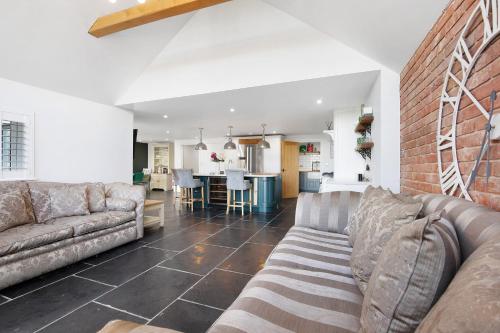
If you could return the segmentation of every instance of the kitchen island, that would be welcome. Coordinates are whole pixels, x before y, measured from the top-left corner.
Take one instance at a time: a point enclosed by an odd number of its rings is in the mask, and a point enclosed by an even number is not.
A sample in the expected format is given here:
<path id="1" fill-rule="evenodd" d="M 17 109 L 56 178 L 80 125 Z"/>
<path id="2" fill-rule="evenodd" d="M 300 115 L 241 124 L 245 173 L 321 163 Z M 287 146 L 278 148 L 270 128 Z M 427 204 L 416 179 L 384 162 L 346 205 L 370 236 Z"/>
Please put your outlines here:
<path id="1" fill-rule="evenodd" d="M 245 175 L 245 179 L 250 180 L 253 185 L 253 194 L 254 198 L 253 207 L 253 212 L 264 213 L 272 212 L 278 208 L 281 194 L 281 177 L 279 174 L 255 173 L 250 173 Z M 226 175 L 208 174 L 196 173 L 193 177 L 200 179 L 204 184 L 206 196 L 205 197 L 205 205 L 217 205 L 226 206 L 227 200 Z M 240 198 L 241 194 L 239 190 L 236 194 L 237 201 L 241 201 Z M 245 193 L 245 201 L 249 201 L 248 194 L 248 190 Z"/>

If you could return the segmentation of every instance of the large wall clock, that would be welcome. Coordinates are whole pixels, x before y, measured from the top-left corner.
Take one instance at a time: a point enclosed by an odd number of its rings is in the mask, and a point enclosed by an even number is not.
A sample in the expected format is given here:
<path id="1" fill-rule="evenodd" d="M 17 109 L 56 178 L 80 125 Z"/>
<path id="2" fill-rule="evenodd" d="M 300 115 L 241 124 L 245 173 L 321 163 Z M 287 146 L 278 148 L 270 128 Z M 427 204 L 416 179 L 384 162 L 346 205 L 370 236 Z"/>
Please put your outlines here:
<path id="1" fill-rule="evenodd" d="M 437 151 L 440 185 L 443 194 L 461 197 L 472 201 L 469 190 L 479 166 L 491 146 L 488 140 L 483 140 L 480 147 L 476 147 L 474 151 L 474 163 L 469 160 L 461 165 L 460 156 L 463 145 L 457 145 L 457 124 L 466 103 L 468 114 L 473 107 L 478 115 L 476 120 L 484 121 L 483 129 L 492 122 L 491 114 L 494 112 L 489 110 L 488 103 L 475 96 L 474 90 L 469 88 L 469 81 L 473 75 L 474 68 L 482 54 L 492 45 L 497 43 L 500 32 L 500 14 L 499 10 L 500 0 L 479 0 L 460 35 L 451 56 L 450 62 L 445 75 L 444 84 L 440 101 L 437 134 Z M 493 85 L 498 85 L 496 80 Z"/>

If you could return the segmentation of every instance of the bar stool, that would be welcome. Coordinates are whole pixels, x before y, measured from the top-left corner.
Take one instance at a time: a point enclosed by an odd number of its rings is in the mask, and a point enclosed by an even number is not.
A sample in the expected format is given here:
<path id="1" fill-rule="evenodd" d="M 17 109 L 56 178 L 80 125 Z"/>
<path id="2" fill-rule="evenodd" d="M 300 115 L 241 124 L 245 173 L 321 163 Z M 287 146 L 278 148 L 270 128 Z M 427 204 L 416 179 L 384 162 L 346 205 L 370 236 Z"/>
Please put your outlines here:
<path id="1" fill-rule="evenodd" d="M 248 180 L 244 179 L 245 170 L 234 169 L 232 170 L 226 170 L 227 182 L 227 205 L 226 214 L 228 214 L 231 206 L 233 211 L 237 208 L 241 208 L 242 216 L 244 215 L 244 208 L 247 203 L 250 207 L 250 213 L 252 213 L 253 199 L 253 188 L 252 183 Z M 241 201 L 236 201 L 236 195 L 237 191 L 241 191 Z M 248 194 L 249 201 L 245 203 L 244 196 L 245 191 L 249 191 L 249 196 Z"/>
<path id="2" fill-rule="evenodd" d="M 176 184 L 181 188 L 180 201 L 181 205 L 184 203 L 191 207 L 191 211 L 195 210 L 194 209 L 194 202 L 201 202 L 204 210 L 205 206 L 204 184 L 198 179 L 193 179 L 193 173 L 191 169 L 173 169 L 172 171 L 176 180 Z M 194 198 L 194 191 L 199 188 L 201 188 L 201 198 Z"/>

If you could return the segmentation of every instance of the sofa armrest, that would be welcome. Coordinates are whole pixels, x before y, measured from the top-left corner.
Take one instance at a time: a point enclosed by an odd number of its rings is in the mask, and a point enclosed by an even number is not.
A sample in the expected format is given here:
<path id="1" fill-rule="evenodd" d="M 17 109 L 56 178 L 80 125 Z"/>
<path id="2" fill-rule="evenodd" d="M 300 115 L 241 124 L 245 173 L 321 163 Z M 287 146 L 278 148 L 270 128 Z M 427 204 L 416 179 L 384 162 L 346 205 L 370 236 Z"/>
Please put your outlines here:
<path id="1" fill-rule="evenodd" d="M 335 191 L 337 192 L 317 193 L 300 193 L 297 203 L 295 218 L 295 226 L 306 227 L 322 231 L 346 234 L 344 230 L 351 216 L 358 206 L 362 193 L 346 191 Z"/>
<path id="2" fill-rule="evenodd" d="M 106 198 L 112 198 L 129 199 L 135 201 L 136 205 L 135 211 L 136 213 L 137 235 L 137 240 L 143 237 L 144 228 L 143 226 L 144 208 L 144 204 L 146 195 L 145 188 L 142 186 L 131 185 L 124 183 L 112 183 L 105 185 L 106 189 Z"/>
<path id="3" fill-rule="evenodd" d="M 152 326 L 143 325 L 131 322 L 120 320 L 114 320 L 107 323 L 98 333 L 182 333 L 177 331 L 165 328 L 161 328 Z"/>

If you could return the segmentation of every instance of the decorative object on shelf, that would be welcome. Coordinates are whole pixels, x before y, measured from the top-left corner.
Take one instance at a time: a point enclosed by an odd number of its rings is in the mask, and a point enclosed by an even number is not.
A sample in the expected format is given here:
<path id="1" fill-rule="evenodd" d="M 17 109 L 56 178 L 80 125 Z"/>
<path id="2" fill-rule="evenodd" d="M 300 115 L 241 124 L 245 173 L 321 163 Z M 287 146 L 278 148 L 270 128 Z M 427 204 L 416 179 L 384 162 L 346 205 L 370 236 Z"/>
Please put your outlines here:
<path id="1" fill-rule="evenodd" d="M 468 188 L 473 184 L 480 163 L 484 156 L 490 149 L 489 138 L 496 139 L 490 135 L 491 125 L 498 127 L 494 116 L 492 116 L 493 111 L 488 112 L 469 89 L 469 78 L 474 83 L 475 78 L 471 79 L 476 63 L 483 53 L 490 45 L 494 45 L 500 34 L 500 25 L 497 21 L 500 13 L 497 2 L 488 0 L 480 0 L 473 10 L 460 35 L 451 56 L 448 68 L 446 72 L 440 102 L 437 130 L 437 152 L 438 166 L 441 190 L 444 195 L 463 197 L 468 200 L 473 201 Z M 463 154 L 459 153 L 457 147 L 457 120 L 461 118 L 462 109 L 469 116 L 474 109 L 478 111 L 479 118 L 483 121 L 486 127 L 479 125 L 474 126 L 485 128 L 485 135 L 476 160 L 471 170 L 465 160 L 461 168 L 459 159 Z M 478 42 L 474 36 L 482 26 L 483 33 Z M 465 98 L 473 102 L 461 108 L 461 101 Z M 492 93 L 490 97 L 491 107 L 495 99 L 496 94 Z M 447 161 L 451 155 L 452 161 Z M 466 149 L 471 147 L 466 145 Z"/>
<path id="2" fill-rule="evenodd" d="M 203 143 L 203 128 L 199 128 L 200 134 L 200 142 L 196 145 L 194 149 L 198 151 L 201 150 L 207 150 L 207 145 Z"/>
<path id="3" fill-rule="evenodd" d="M 236 145 L 233 141 L 232 132 L 233 126 L 229 126 L 229 141 L 224 145 L 224 149 L 227 150 L 234 150 L 236 149 Z"/>
<path id="4" fill-rule="evenodd" d="M 333 130 L 333 121 L 327 121 L 325 122 L 327 129 L 327 131 L 329 131 Z"/>
<path id="5" fill-rule="evenodd" d="M 366 160 L 371 158 L 371 150 L 375 144 L 371 140 L 371 125 L 374 120 L 373 114 L 367 113 L 369 114 L 364 114 L 359 117 L 358 123 L 355 128 L 355 132 L 361 135 L 361 137 L 357 138 L 357 146 L 355 150 Z M 362 112 L 364 112 L 365 106 L 362 106 Z"/>
<path id="6" fill-rule="evenodd" d="M 299 153 L 306 153 L 307 149 L 307 146 L 305 145 L 300 145 L 299 149 Z"/>
<path id="7" fill-rule="evenodd" d="M 270 144 L 267 140 L 266 142 L 265 130 L 266 124 L 263 124 L 261 125 L 263 129 L 262 133 L 262 137 L 260 141 L 258 143 L 258 147 L 261 149 L 268 149 L 270 148 Z"/>
<path id="8" fill-rule="evenodd" d="M 224 159 L 224 155 L 222 154 L 221 153 L 218 157 L 217 153 L 213 152 L 212 152 L 210 156 L 212 162 L 218 163 L 218 174 L 222 174 L 225 172 L 221 171 L 221 162 L 222 164 L 225 160 Z"/>

